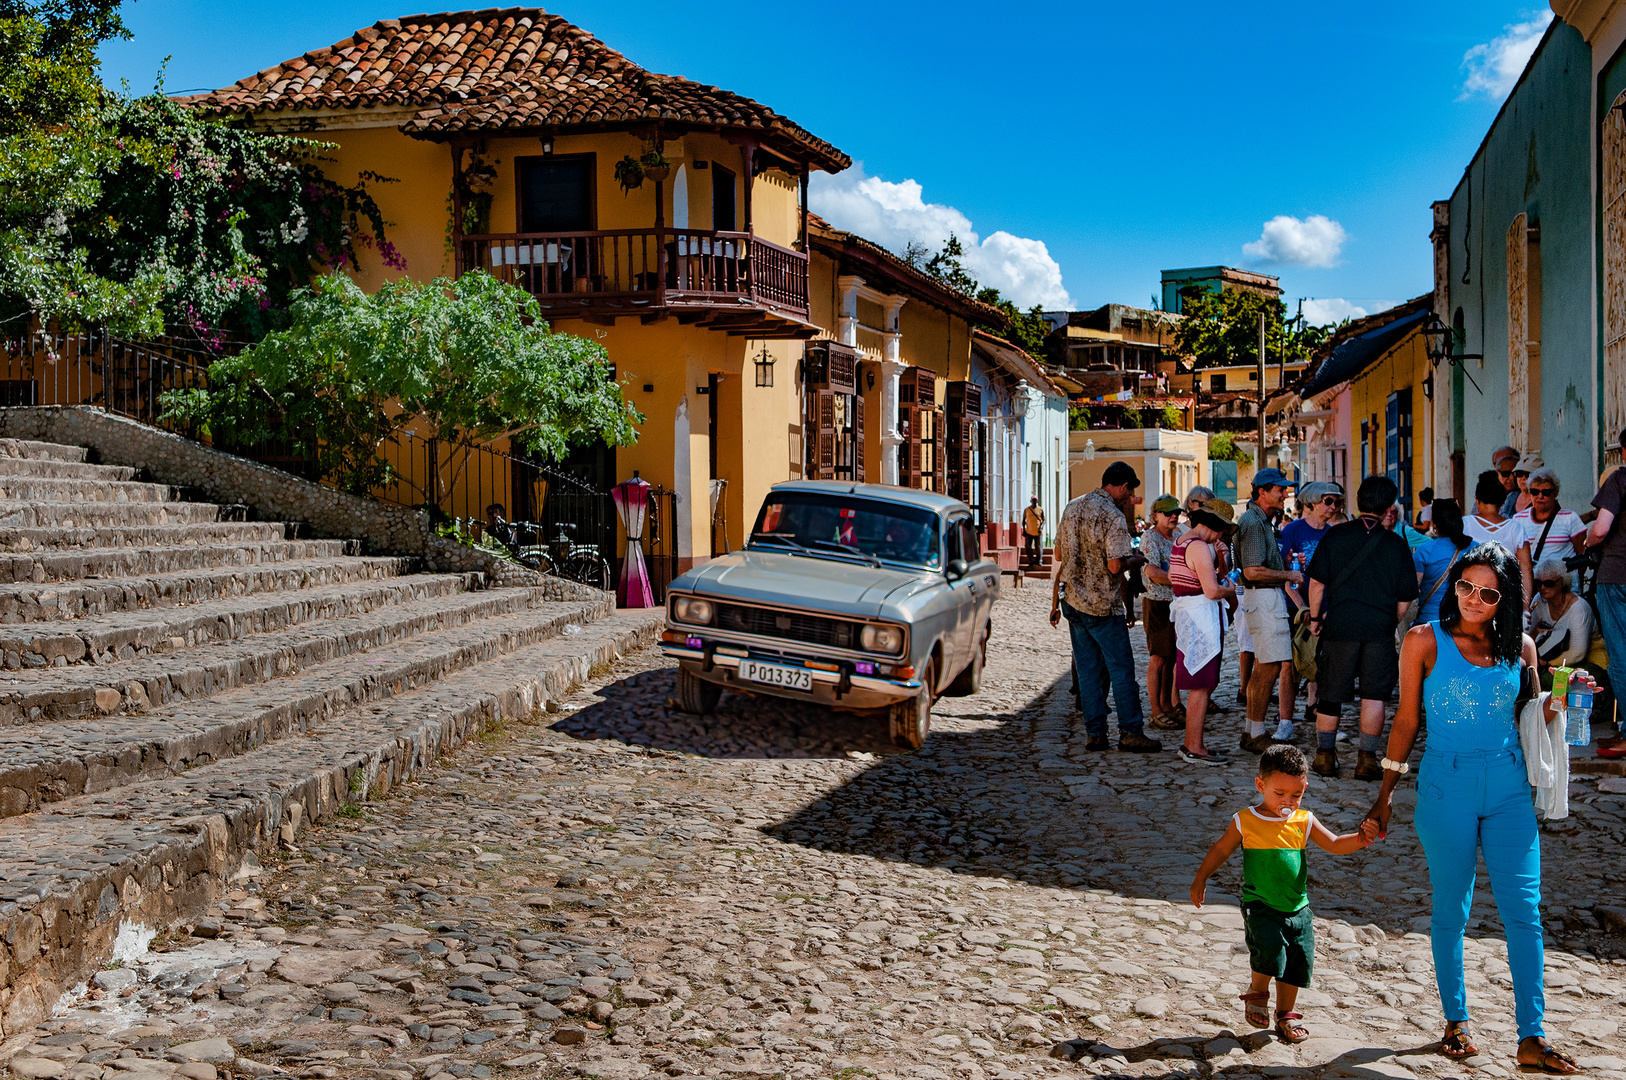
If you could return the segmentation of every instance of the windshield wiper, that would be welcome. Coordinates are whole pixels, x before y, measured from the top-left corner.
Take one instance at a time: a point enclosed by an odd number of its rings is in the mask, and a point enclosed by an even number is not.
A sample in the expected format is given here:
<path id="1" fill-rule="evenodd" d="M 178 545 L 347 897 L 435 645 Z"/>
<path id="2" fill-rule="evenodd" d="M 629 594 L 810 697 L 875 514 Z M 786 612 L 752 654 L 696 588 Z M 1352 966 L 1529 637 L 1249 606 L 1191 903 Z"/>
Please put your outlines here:
<path id="1" fill-rule="evenodd" d="M 799 553 L 812 556 L 816 553 L 784 534 L 767 532 L 752 533 L 752 541 L 761 539 L 770 540 L 793 549 Z"/>
<path id="2" fill-rule="evenodd" d="M 882 566 L 879 558 L 852 545 L 830 540 L 814 540 L 810 542 L 819 546 L 831 547 L 862 559 L 869 565 L 873 567 Z"/>

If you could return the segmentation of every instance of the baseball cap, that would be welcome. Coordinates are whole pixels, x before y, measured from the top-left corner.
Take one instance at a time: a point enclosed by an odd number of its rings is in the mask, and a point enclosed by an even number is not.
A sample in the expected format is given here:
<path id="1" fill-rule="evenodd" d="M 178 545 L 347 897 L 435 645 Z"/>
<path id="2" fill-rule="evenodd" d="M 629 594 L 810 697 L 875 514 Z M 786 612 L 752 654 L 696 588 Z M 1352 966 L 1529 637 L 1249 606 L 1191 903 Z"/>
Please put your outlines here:
<path id="1" fill-rule="evenodd" d="M 1326 481 L 1314 481 L 1302 485 L 1298 490 L 1298 498 L 1300 503 L 1307 504 L 1318 502 L 1327 496 L 1344 497 L 1345 493 L 1339 484 Z"/>
<path id="2" fill-rule="evenodd" d="M 1128 463 L 1121 461 L 1114 461 L 1107 466 L 1101 482 L 1103 486 L 1113 486 L 1126 484 L 1133 488 L 1139 487 L 1141 482 L 1134 469 Z"/>
<path id="3" fill-rule="evenodd" d="M 1295 482 L 1289 479 L 1279 468 L 1266 468 L 1257 472 L 1252 479 L 1253 486 L 1258 487 L 1274 486 L 1295 487 Z"/>
<path id="4" fill-rule="evenodd" d="M 1153 502 L 1152 511 L 1160 513 L 1172 513 L 1180 511 L 1181 505 L 1178 499 L 1172 495 L 1165 494 Z"/>

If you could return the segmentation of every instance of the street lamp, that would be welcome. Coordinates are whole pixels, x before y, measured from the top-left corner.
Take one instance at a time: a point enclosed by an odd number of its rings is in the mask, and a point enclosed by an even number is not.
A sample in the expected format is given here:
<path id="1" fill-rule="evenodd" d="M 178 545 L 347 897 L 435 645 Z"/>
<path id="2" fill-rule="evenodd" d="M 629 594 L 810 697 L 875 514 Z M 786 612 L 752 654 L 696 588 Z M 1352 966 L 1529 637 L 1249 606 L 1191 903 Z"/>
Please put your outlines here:
<path id="1" fill-rule="evenodd" d="M 1444 323 L 1436 313 L 1430 313 L 1419 331 L 1424 340 L 1426 353 L 1432 366 L 1437 366 L 1443 360 L 1454 366 L 1459 367 L 1478 392 L 1483 393 L 1462 361 L 1467 359 L 1484 360 L 1483 354 L 1468 354 L 1455 351 L 1458 342 L 1455 329 Z M 1432 398 L 1432 378 L 1425 387 L 1425 396 Z"/>
<path id="2" fill-rule="evenodd" d="M 1025 417 L 1029 410 L 1030 404 L 1029 391 L 1031 386 L 1024 380 L 1020 380 L 1013 391 L 1012 400 L 1012 413 L 1015 418 L 1020 419 Z"/>
<path id="3" fill-rule="evenodd" d="M 757 387 L 770 387 L 774 385 L 773 376 L 774 358 L 765 343 L 760 353 L 755 356 L 756 382 Z"/>
<path id="4" fill-rule="evenodd" d="M 1092 461 L 1096 458 L 1096 448 L 1092 438 L 1087 438 L 1083 450 L 1084 459 Z"/>

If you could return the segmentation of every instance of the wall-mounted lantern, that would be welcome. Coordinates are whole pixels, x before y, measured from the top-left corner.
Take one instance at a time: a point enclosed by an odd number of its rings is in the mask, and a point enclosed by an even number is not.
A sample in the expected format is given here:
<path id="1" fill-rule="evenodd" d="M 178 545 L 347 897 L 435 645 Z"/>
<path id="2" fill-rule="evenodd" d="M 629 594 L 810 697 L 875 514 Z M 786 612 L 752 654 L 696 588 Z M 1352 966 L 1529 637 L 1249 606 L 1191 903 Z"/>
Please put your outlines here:
<path id="1" fill-rule="evenodd" d="M 773 371 L 775 360 L 767 345 L 764 344 L 760 353 L 755 355 L 754 362 L 756 373 L 756 386 L 761 387 L 770 387 L 774 386 Z"/>

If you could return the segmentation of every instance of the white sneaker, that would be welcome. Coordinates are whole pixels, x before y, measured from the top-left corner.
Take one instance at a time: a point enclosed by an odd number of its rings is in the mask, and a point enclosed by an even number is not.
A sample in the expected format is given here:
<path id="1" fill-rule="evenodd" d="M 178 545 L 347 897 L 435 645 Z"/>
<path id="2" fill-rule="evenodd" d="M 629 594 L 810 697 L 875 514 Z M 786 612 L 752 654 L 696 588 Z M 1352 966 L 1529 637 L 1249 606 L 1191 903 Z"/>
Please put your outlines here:
<path id="1" fill-rule="evenodd" d="M 1296 738 L 1294 722 L 1283 718 L 1271 738 L 1277 742 L 1293 742 Z"/>

